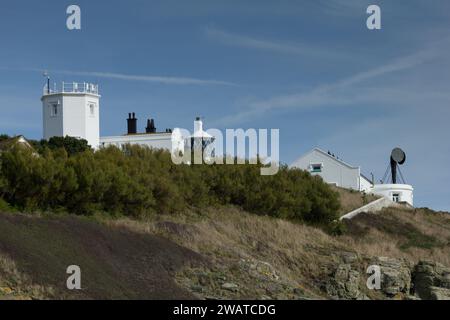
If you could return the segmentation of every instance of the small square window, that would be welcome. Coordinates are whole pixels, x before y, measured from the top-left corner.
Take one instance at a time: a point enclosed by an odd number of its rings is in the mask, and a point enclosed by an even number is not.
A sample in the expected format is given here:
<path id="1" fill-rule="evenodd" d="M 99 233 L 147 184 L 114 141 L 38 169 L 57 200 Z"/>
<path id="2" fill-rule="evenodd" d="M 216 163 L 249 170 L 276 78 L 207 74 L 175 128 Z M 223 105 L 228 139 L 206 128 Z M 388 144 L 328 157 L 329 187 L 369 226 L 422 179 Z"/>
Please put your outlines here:
<path id="1" fill-rule="evenodd" d="M 50 113 L 51 117 L 57 117 L 58 115 L 58 104 L 56 103 L 54 103 L 50 105 Z"/>
<path id="2" fill-rule="evenodd" d="M 400 202 L 400 194 L 398 193 L 394 193 L 392 196 L 393 203 L 394 202 Z"/>
<path id="3" fill-rule="evenodd" d="M 322 172 L 322 164 L 311 164 L 310 170 L 312 171 L 310 172 Z"/>
<path id="4" fill-rule="evenodd" d="M 89 113 L 91 117 L 94 117 L 95 115 L 95 104 L 91 103 L 90 105 L 89 103 Z"/>

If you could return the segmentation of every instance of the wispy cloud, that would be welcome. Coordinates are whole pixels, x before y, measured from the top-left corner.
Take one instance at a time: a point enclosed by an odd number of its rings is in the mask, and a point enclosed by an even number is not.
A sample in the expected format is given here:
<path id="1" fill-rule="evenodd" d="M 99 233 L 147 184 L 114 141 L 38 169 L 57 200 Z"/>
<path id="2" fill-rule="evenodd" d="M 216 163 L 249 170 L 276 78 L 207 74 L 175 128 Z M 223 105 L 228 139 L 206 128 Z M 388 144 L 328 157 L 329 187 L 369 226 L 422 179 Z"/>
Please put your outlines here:
<path id="1" fill-rule="evenodd" d="M 345 55 L 335 52 L 331 53 L 323 48 L 318 47 L 302 43 L 285 43 L 242 35 L 231 33 L 216 28 L 208 27 L 205 30 L 206 37 L 219 42 L 225 45 L 261 50 L 284 54 L 297 55 L 310 56 L 334 59 L 346 57 Z"/>
<path id="2" fill-rule="evenodd" d="M 237 86 L 237 84 L 230 82 L 211 79 L 202 79 L 186 77 L 154 76 L 156 75 L 137 75 L 117 73 L 110 72 L 88 71 L 59 70 L 47 70 L 36 68 L 23 68 L 22 71 L 27 71 L 40 72 L 49 71 L 50 73 L 92 77 L 103 78 L 126 81 L 133 81 L 157 83 L 169 85 L 212 85 L 233 86 Z M 0 68 L 3 70 L 13 70 L 9 68 Z"/>
<path id="3" fill-rule="evenodd" d="M 285 109 L 289 108 L 304 109 L 326 106 L 336 106 L 349 105 L 371 101 L 378 98 L 384 99 L 379 92 L 372 90 L 368 90 L 360 89 L 359 92 L 346 90 L 369 80 L 416 67 L 435 58 L 442 52 L 436 46 L 431 48 L 417 52 L 410 55 L 399 58 L 384 65 L 370 69 L 336 81 L 333 83 L 319 85 L 306 92 L 297 93 L 277 96 L 267 99 L 250 102 L 243 111 L 221 119 L 216 123 L 219 125 L 228 125 L 243 121 L 276 109 Z M 392 97 L 392 90 L 387 88 Z"/>

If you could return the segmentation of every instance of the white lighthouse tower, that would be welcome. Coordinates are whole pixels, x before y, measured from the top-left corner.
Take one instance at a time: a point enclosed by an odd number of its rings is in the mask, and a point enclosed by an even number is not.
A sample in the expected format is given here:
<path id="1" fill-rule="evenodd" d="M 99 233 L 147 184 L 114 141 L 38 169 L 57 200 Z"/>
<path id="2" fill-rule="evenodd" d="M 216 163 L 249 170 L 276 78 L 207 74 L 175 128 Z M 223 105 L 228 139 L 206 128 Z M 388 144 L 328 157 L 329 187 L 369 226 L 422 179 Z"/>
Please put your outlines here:
<path id="1" fill-rule="evenodd" d="M 100 97 L 98 89 L 98 85 L 87 83 L 62 83 L 61 87 L 57 88 L 56 83 L 53 89 L 50 86 L 50 82 L 48 78 L 41 100 L 43 104 L 43 137 L 47 140 L 55 136 L 63 137 L 68 136 L 85 139 L 91 147 L 98 148 L 100 143 L 99 116 L 100 107 L 99 103 Z"/>

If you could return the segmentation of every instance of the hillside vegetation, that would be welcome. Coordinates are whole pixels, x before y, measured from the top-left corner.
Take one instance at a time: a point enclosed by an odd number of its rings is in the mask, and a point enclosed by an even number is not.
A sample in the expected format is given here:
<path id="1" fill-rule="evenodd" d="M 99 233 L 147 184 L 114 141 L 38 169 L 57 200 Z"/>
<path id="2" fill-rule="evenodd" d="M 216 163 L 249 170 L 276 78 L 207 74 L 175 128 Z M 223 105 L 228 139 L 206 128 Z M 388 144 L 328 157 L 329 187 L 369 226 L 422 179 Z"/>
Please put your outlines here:
<path id="1" fill-rule="evenodd" d="M 235 205 L 252 213 L 329 226 L 338 216 L 339 204 L 338 195 L 318 177 L 313 177 L 306 172 L 282 167 L 276 176 L 260 176 L 260 165 L 174 165 L 168 152 L 128 145 L 123 151 L 113 147 L 94 152 L 89 150 L 68 155 L 67 151 L 62 148 L 52 150 L 44 146 L 39 155 L 31 150 L 17 147 L 0 154 L 0 197 L 10 205 L 23 211 L 63 211 L 71 213 L 88 215 L 99 212 L 114 216 L 127 216 L 137 218 L 158 214 L 183 212 L 192 208 L 200 210 L 215 205 Z"/>
<path id="2" fill-rule="evenodd" d="M 423 209 L 388 209 L 378 214 L 363 214 L 347 222 L 347 234 L 340 236 L 331 236 L 314 227 L 275 218 L 251 214 L 234 207 L 207 208 L 200 214 L 192 212 L 181 214 L 160 215 L 141 220 L 126 218 L 113 219 L 101 217 L 87 219 L 82 217 L 31 216 L 20 214 L 0 214 L 0 296 L 23 298 L 159 298 L 308 299 L 327 299 L 331 296 L 327 288 L 339 267 L 349 265 L 361 275 L 358 281 L 360 293 L 371 299 L 386 299 L 387 295 L 366 289 L 364 276 L 366 267 L 380 257 L 389 257 L 412 264 L 425 259 L 450 265 L 450 216 Z M 83 289 L 80 293 L 65 290 L 65 268 L 71 264 L 79 264 L 83 271 Z M 405 292 L 395 298 L 408 297 Z"/>
<path id="3" fill-rule="evenodd" d="M 291 170 L 284 166 L 276 176 L 261 176 L 258 165 L 173 165 L 167 152 L 138 147 L 110 148 L 95 152 L 66 139 L 57 141 L 57 146 L 40 145 L 36 150 L 14 147 L 0 153 L 0 299 L 129 299 L 193 298 L 206 299 L 370 299 L 450 298 L 450 267 L 450 225 L 450 215 L 425 209 L 390 208 L 376 214 L 362 213 L 352 220 L 336 223 L 338 216 L 376 199 L 360 193 L 331 188 L 320 179 L 300 170 Z M 386 271 L 383 291 L 368 290 L 365 282 L 367 265 L 378 264 Z M 70 291 L 65 288 L 66 268 L 74 263 L 82 268 L 82 291 Z"/>

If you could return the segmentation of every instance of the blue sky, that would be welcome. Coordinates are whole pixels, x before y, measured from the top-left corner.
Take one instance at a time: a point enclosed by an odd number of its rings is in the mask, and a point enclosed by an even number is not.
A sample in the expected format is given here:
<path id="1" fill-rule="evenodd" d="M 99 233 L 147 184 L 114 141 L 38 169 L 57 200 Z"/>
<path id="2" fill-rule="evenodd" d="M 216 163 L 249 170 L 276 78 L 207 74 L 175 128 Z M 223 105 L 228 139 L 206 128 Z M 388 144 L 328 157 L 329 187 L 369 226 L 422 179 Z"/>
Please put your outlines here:
<path id="1" fill-rule="evenodd" d="M 206 127 L 224 128 L 280 128 L 280 155 L 282 162 L 289 163 L 315 146 L 332 151 L 347 162 L 361 166 L 366 176 L 373 172 L 378 179 L 384 175 L 392 147 L 400 146 L 407 152 L 407 162 L 401 169 L 407 181 L 415 186 L 415 205 L 450 210 L 450 150 L 448 140 L 450 136 L 450 2 L 445 0 L 421 1 L 311 0 L 298 1 L 229 0 L 149 1 L 51 0 L 31 1 L 17 0 L 0 2 L 0 132 L 24 135 L 38 140 L 42 134 L 40 94 L 44 83 L 41 70 L 48 69 L 54 82 L 74 81 L 99 83 L 101 92 L 101 135 L 124 134 L 126 113 L 136 111 L 142 131 L 147 117 L 155 117 L 158 129 L 173 127 L 192 128 L 194 116 L 204 116 Z M 82 12 L 82 31 L 66 30 L 66 8 L 72 4 L 80 5 Z M 371 31 L 366 28 L 366 9 L 369 4 L 378 4 L 382 11 L 382 30 Z"/>

